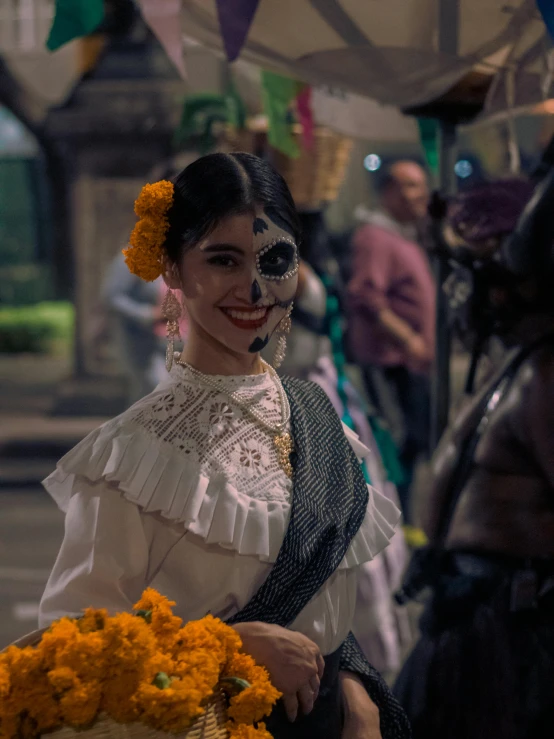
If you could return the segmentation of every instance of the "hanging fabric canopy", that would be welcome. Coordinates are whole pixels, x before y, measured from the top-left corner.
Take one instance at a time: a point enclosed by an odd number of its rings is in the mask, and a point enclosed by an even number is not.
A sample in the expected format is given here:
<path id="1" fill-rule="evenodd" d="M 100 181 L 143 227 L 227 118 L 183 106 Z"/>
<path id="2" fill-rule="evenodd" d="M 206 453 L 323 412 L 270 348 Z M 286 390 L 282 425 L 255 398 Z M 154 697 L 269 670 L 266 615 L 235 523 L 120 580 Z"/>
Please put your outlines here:
<path id="1" fill-rule="evenodd" d="M 478 75 L 482 87 L 489 90 L 487 108 L 496 109 L 528 102 L 530 96 L 536 102 L 549 96 L 551 81 L 551 43 L 536 0 L 390 0 L 384 3 L 374 0 L 183 0 L 183 33 L 213 48 L 224 49 L 231 60 L 239 57 L 275 71 L 297 77 L 310 84 L 335 87 L 405 109 L 418 107 L 437 99 L 469 75 Z M 454 35 L 448 43 L 449 28 Z"/>
<path id="2" fill-rule="evenodd" d="M 375 142 L 416 143 L 420 140 L 417 122 L 413 117 L 402 114 L 396 107 L 384 105 L 374 100 L 344 90 L 330 89 L 326 86 L 317 86 L 312 88 L 310 103 L 315 124 L 327 127 L 346 136 Z M 238 90 L 246 105 L 250 115 L 255 115 L 262 112 L 262 91 L 260 82 L 261 74 L 258 66 L 240 60 L 232 65 L 232 75 Z M 216 89 L 223 84 L 224 74 L 219 70 L 219 77 L 214 79 L 212 85 Z M 190 48 L 195 49 L 185 39 L 185 58 Z M 203 60 L 207 59 L 210 52 L 205 50 Z"/>

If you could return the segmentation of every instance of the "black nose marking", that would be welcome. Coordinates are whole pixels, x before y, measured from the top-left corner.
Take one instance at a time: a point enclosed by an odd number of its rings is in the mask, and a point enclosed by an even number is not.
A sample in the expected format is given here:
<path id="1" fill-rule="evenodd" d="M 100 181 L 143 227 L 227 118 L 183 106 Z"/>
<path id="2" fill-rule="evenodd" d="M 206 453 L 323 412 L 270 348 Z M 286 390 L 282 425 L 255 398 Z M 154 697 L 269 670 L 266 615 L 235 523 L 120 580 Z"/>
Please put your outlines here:
<path id="1" fill-rule="evenodd" d="M 251 299 L 252 303 L 256 303 L 262 298 L 262 294 L 261 289 L 257 280 L 254 280 L 251 287 Z"/>

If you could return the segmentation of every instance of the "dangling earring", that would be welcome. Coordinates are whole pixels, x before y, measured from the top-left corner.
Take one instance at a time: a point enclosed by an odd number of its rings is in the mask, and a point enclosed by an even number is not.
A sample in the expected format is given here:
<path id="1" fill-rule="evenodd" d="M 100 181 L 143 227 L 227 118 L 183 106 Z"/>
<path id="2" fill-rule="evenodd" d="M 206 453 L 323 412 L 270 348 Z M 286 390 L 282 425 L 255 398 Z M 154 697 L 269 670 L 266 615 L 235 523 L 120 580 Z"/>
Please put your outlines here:
<path id="1" fill-rule="evenodd" d="M 273 360 L 273 365 L 276 369 L 280 367 L 285 358 L 287 341 L 286 337 L 292 328 L 291 315 L 293 306 L 291 304 L 287 310 L 286 314 L 280 323 L 278 330 L 279 336 Z"/>
<path id="2" fill-rule="evenodd" d="M 179 321 L 182 314 L 182 310 L 180 305 L 172 290 L 168 289 L 162 304 L 162 316 L 167 322 L 167 334 L 166 363 L 166 368 L 169 373 L 173 365 L 174 353 L 174 342 L 176 338 L 180 338 Z"/>

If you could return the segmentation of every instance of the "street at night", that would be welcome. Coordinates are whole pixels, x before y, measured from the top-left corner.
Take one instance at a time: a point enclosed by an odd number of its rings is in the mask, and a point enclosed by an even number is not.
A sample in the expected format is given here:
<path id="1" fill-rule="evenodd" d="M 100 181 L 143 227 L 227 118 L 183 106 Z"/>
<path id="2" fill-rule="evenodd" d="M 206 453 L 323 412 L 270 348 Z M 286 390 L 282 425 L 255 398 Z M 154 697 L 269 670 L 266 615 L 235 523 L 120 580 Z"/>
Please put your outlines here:
<path id="1" fill-rule="evenodd" d="M 24 634 L 37 628 L 36 622 L 39 601 L 61 542 L 63 531 L 63 517 L 45 491 L 38 486 L 30 489 L 0 490 L 0 649 Z"/>
<path id="2" fill-rule="evenodd" d="M 226 739 L 553 739 L 554 590 L 554 0 L 444 0 L 378 3 L 361 0 L 11 0 L 0 3 L 0 739 L 131 737 Z"/>

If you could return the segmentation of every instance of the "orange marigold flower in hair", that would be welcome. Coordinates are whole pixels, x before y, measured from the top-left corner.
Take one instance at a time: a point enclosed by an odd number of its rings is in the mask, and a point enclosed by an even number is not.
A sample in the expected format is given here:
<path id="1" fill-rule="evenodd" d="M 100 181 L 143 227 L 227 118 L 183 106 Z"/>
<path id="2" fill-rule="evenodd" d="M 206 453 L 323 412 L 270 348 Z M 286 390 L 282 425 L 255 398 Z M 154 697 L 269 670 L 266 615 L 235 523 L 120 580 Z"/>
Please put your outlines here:
<path id="1" fill-rule="evenodd" d="M 153 184 L 147 184 L 143 187 L 139 196 L 135 202 L 135 213 L 139 218 L 150 217 L 154 219 L 160 219 L 165 217 L 169 208 L 172 204 L 174 195 L 174 184 L 167 180 L 162 180 Z"/>
<path id="2" fill-rule="evenodd" d="M 126 263 L 131 272 L 146 281 L 154 281 L 162 274 L 164 266 L 164 244 L 169 224 L 167 214 L 173 202 L 174 194 L 174 187 L 171 182 L 164 180 L 156 183 L 145 185 L 135 203 L 135 212 L 139 219 L 130 236 L 130 246 L 123 250 Z"/>

